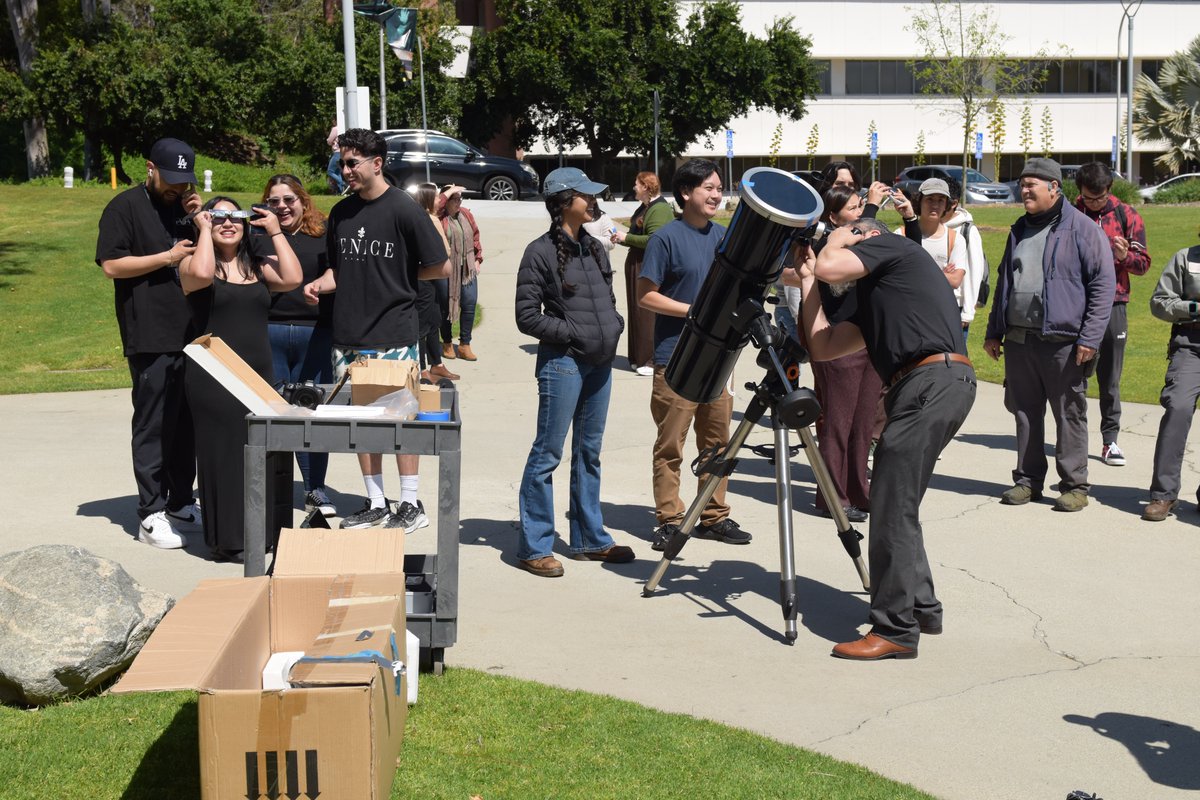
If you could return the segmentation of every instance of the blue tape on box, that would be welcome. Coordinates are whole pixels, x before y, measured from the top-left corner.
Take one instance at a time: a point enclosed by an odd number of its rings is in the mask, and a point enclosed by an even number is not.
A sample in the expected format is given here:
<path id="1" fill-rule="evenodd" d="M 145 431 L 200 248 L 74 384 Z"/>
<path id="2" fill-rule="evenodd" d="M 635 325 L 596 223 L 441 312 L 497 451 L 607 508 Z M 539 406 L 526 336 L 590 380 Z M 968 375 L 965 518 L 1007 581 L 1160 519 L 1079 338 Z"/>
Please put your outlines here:
<path id="1" fill-rule="evenodd" d="M 450 421 L 450 410 L 441 410 L 439 411 L 428 411 L 418 412 L 416 419 L 419 421 Z"/>

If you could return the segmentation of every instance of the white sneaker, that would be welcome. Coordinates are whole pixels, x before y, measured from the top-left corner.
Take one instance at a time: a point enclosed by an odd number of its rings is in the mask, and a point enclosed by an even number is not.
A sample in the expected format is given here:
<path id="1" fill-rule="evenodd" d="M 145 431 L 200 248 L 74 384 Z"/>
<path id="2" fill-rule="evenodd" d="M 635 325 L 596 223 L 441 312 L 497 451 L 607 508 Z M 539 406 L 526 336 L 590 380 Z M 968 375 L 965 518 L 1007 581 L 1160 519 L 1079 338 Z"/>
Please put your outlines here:
<path id="1" fill-rule="evenodd" d="M 199 532 L 203 530 L 203 518 L 199 502 L 194 501 L 191 504 L 175 511 L 167 511 L 166 516 L 174 529 L 178 531 L 193 532 Z"/>
<path id="2" fill-rule="evenodd" d="M 654 368 L 648 365 L 638 366 L 635 371 L 637 375 L 645 377 L 652 376 L 654 375 Z"/>
<path id="3" fill-rule="evenodd" d="M 1101 460 L 1107 465 L 1112 466 L 1126 466 L 1126 458 L 1116 442 L 1103 445 Z"/>
<path id="4" fill-rule="evenodd" d="M 152 514 L 141 521 L 138 534 L 139 541 L 161 549 L 176 549 L 184 547 L 185 541 L 182 535 L 176 530 L 165 511 L 160 511 Z"/>

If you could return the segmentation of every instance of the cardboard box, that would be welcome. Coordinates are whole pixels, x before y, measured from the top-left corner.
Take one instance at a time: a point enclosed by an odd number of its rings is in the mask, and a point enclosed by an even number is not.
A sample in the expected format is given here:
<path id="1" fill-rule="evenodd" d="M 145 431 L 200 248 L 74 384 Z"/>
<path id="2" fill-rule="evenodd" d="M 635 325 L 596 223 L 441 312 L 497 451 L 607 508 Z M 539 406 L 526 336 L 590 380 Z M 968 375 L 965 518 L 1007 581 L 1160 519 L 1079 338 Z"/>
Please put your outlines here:
<path id="1" fill-rule="evenodd" d="M 199 690 L 200 770 L 203 800 L 268 796 L 384 799 L 389 798 L 407 716 L 407 675 L 394 673 L 392 661 L 407 662 L 402 530 L 379 529 L 359 531 L 308 529 L 282 531 L 273 577 L 203 581 L 167 614 L 113 692 Z M 263 691 L 262 670 L 273 653 L 303 649 L 306 657 L 290 670 L 291 689 Z"/>
<path id="2" fill-rule="evenodd" d="M 195 363 L 204 369 L 252 413 L 261 416 L 274 416 L 293 408 L 264 380 L 225 343 L 220 338 L 205 334 L 184 347 L 184 351 Z"/>
<path id="3" fill-rule="evenodd" d="M 409 389 L 414 397 L 418 396 L 419 377 L 420 371 L 418 363 L 410 360 L 368 359 L 349 366 L 351 393 L 351 402 L 355 405 L 367 405 L 379 398 L 403 388 Z"/>
<path id="4" fill-rule="evenodd" d="M 442 410 L 441 399 L 441 387 L 436 385 L 422 384 L 419 387 L 418 402 L 420 412 L 432 412 Z"/>

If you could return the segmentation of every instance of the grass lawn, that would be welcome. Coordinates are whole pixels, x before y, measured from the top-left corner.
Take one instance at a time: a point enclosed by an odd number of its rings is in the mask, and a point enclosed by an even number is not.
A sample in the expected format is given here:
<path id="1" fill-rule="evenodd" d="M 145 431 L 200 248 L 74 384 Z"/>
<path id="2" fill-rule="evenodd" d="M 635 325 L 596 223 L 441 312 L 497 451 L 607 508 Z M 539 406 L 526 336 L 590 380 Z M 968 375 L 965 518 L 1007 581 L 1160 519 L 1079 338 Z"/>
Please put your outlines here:
<path id="1" fill-rule="evenodd" d="M 94 263 L 97 220 L 113 192 L 108 187 L 85 185 L 69 191 L 57 187 L 0 185 L 0 313 L 6 323 L 0 330 L 0 394 L 127 387 L 130 381 L 114 317 L 112 284 Z M 1165 348 L 1170 327 L 1151 317 L 1147 302 L 1163 266 L 1176 251 L 1196 242 L 1200 215 L 1196 206 L 1144 206 L 1152 262 L 1151 273 L 1133 281 L 1133 299 L 1129 307 L 1129 338 L 1123 382 L 1124 400 L 1156 403 L 1165 370 Z M 993 269 L 1001 258 L 1008 226 L 1020 212 L 1015 206 L 971 208 L 984 235 L 985 250 Z M 983 309 L 971 329 L 969 346 L 981 379 L 999 382 L 1003 367 L 983 355 L 984 313 Z M 327 211 L 337 198 L 317 196 L 318 206 Z M 252 194 L 234 194 L 240 203 L 258 200 Z M 883 212 L 886 222 L 898 219 L 892 211 Z"/>
<path id="2" fill-rule="evenodd" d="M 788 798 L 792 800 L 913 800 L 930 796 L 857 767 L 741 730 L 681 715 L 660 713 L 631 703 L 468 670 L 448 669 L 441 677 L 422 676 L 420 702 L 411 709 L 392 798 L 469 798 L 477 795 L 488 800 L 542 798 L 593 800 L 600 798 Z M 31 711 L 0 707 L 0 792 L 6 800 L 36 800 L 68 796 L 98 800 L 146 800 L 199 798 L 197 710 L 193 693 L 102 696 Z"/>

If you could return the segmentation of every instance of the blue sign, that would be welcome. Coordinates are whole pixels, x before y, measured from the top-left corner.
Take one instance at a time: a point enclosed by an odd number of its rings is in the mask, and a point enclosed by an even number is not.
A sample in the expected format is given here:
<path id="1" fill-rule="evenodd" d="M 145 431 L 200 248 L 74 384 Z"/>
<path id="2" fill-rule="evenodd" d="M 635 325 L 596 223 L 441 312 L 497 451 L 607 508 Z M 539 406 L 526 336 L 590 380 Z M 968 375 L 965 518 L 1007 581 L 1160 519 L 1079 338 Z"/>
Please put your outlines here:
<path id="1" fill-rule="evenodd" d="M 877 160 L 878 152 L 878 132 L 871 132 L 870 159 L 873 161 Z"/>
<path id="2" fill-rule="evenodd" d="M 1117 166 L 1118 158 L 1118 138 L 1115 134 L 1112 138 L 1111 163 L 1114 168 Z"/>
<path id="3" fill-rule="evenodd" d="M 726 129 L 726 140 L 727 148 L 732 148 L 733 143 L 734 131 L 731 129 Z"/>
<path id="4" fill-rule="evenodd" d="M 984 136 L 982 132 L 977 132 L 975 142 L 975 157 L 977 161 L 981 161 L 983 156 L 983 148 Z"/>
<path id="5" fill-rule="evenodd" d="M 728 148 L 730 149 L 727 149 L 727 158 L 730 159 L 734 158 L 734 152 L 732 148 Z"/>

